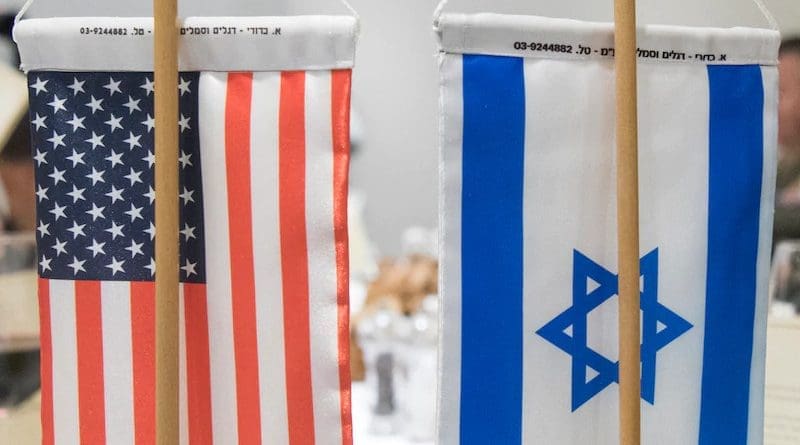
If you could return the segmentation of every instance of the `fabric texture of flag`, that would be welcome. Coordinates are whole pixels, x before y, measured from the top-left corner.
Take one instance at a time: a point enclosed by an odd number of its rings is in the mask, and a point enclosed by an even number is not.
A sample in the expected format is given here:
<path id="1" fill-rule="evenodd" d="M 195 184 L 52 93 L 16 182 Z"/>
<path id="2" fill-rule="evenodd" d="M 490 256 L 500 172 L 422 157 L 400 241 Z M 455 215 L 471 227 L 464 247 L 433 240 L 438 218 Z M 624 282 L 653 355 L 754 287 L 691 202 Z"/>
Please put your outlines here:
<path id="1" fill-rule="evenodd" d="M 179 86 L 180 168 L 180 435 L 182 444 L 351 444 L 348 305 L 347 194 L 349 153 L 350 61 L 309 63 L 321 39 L 296 34 L 276 17 L 232 24 L 240 33 L 249 27 L 272 30 L 265 38 L 304 42 L 294 48 L 299 58 L 254 57 L 244 71 L 214 69 L 245 43 L 212 44 L 206 66 L 187 61 L 185 36 Z M 28 69 L 32 142 L 36 169 L 42 360 L 42 420 L 44 444 L 155 444 L 155 372 L 154 197 L 154 83 L 145 40 L 131 54 L 106 54 L 109 60 L 93 62 L 91 50 L 84 69 L 59 65 L 58 56 L 23 50 L 23 63 Z M 24 47 L 80 35 L 99 51 L 112 48 L 105 39 L 86 37 L 84 25 L 66 33 L 59 18 L 49 23 L 29 23 L 16 35 Z M 347 17 L 314 25 L 333 29 L 343 19 L 352 26 L 338 39 L 352 42 L 354 19 Z M 139 23 L 110 20 L 104 25 L 133 31 Z M 139 71 L 129 70 L 129 57 L 138 58 Z"/>
<path id="2" fill-rule="evenodd" d="M 440 444 L 618 444 L 617 253 L 614 109 L 613 25 L 519 16 L 443 14 L 438 21 L 442 94 L 441 263 L 443 302 L 440 372 L 439 437 Z M 642 436 L 646 444 L 762 444 L 766 307 L 776 160 L 777 63 L 778 32 L 752 29 L 712 29 L 648 26 L 639 30 L 639 142 L 641 243 L 642 377 Z"/>

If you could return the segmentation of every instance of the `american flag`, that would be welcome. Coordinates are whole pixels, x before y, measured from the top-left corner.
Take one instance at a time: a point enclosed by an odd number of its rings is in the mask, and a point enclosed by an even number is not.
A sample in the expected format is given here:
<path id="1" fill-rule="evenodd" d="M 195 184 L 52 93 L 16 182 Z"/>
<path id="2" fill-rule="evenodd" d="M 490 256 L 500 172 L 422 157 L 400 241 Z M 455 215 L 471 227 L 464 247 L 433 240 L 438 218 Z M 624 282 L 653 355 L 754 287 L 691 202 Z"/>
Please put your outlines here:
<path id="1" fill-rule="evenodd" d="M 200 444 L 315 443 L 350 444 L 346 218 L 350 71 L 236 73 L 180 73 L 180 167 L 181 389 L 181 443 Z M 42 348 L 42 415 L 44 443 L 149 444 L 155 441 L 154 276 L 154 86 L 152 72 L 29 72 L 31 133 L 36 171 Z"/>

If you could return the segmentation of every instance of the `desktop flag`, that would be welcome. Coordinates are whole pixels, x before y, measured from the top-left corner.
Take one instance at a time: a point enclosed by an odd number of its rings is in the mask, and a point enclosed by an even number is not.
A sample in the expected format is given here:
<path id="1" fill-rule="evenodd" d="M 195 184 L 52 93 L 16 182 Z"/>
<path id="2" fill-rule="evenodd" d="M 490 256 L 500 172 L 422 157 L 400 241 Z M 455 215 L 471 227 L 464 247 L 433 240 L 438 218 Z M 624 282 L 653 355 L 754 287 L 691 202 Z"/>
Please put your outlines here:
<path id="1" fill-rule="evenodd" d="M 442 94 L 442 279 L 443 299 L 439 419 L 439 444 L 618 444 L 617 262 L 613 26 L 533 17 L 444 14 L 438 21 Z M 697 29 L 653 26 L 639 29 L 639 143 L 641 239 L 641 399 L 643 444 L 762 444 L 766 305 L 776 158 L 777 32 L 752 29 Z"/>
<path id="2" fill-rule="evenodd" d="M 250 58 L 249 66 L 231 65 L 232 73 L 217 69 L 257 39 L 280 39 L 283 34 L 257 35 L 207 48 L 205 63 L 182 61 L 179 86 L 180 108 L 175 124 L 180 128 L 180 272 L 180 432 L 182 444 L 351 444 L 349 359 L 347 226 L 346 213 L 349 152 L 350 64 L 345 58 L 333 64 L 325 54 L 316 65 L 309 62 L 322 38 L 295 35 L 305 25 L 297 21 L 285 41 L 302 56 L 289 59 L 271 54 Z M 150 65 L 152 40 L 119 57 L 106 41 L 79 34 L 93 50 L 87 52 L 87 71 L 46 58 L 45 52 L 25 52 L 26 45 L 59 45 L 76 36 L 52 34 L 65 19 L 27 20 L 17 34 L 29 80 L 31 131 L 36 173 L 42 360 L 42 420 L 44 444 L 155 444 L 155 289 L 154 236 L 159 224 L 154 219 L 154 83 Z M 352 46 L 354 18 L 332 18 L 332 42 Z M 262 18 L 231 25 L 236 27 L 281 28 L 281 19 Z M 114 26 L 132 30 L 149 24 L 118 23 Z M 139 59 L 140 71 L 129 70 L 130 58 Z M 184 40 L 183 52 L 200 42 Z M 110 58 L 95 61 L 97 51 Z"/>

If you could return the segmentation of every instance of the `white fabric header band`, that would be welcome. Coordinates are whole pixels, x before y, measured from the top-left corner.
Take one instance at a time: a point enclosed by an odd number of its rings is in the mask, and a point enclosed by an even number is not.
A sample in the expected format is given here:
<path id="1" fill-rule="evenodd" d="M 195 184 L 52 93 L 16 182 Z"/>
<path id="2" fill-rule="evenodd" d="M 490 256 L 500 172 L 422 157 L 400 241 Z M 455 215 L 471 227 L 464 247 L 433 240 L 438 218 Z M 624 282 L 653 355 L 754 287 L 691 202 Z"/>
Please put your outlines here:
<path id="1" fill-rule="evenodd" d="M 251 17 L 191 17 L 182 19 L 179 44 L 179 65 L 181 71 L 256 71 L 344 69 L 353 67 L 358 24 L 357 18 L 352 16 L 319 16 Z M 153 18 L 133 18 L 89 17 L 85 18 L 59 18 L 23 19 L 14 29 L 14 38 L 20 48 L 22 70 L 95 71 L 153 71 Z"/>
<path id="2" fill-rule="evenodd" d="M 611 58 L 614 53 L 614 24 L 516 15 L 443 13 L 439 18 L 436 30 L 439 37 L 441 51 L 448 53 L 484 54 L 523 57 L 568 59 Z M 649 25 L 638 28 L 638 55 L 640 61 L 692 63 L 776 65 L 780 40 L 779 31 L 753 28 L 700 28 L 658 25 Z"/>

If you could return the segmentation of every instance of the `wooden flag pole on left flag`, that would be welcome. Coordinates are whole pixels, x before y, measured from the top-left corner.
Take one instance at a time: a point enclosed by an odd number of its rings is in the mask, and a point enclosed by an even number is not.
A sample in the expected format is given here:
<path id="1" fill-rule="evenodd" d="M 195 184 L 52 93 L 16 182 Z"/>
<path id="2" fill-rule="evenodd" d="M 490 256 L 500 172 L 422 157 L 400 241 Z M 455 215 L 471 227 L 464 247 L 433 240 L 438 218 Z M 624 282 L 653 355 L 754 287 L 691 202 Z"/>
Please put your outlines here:
<path id="1" fill-rule="evenodd" d="M 179 292 L 179 250 L 178 152 L 178 45 L 177 0 L 154 0 L 154 37 L 155 127 L 155 219 L 157 226 L 155 238 L 156 338 L 156 445 L 176 445 L 179 440 Z"/>
<path id="2" fill-rule="evenodd" d="M 639 445 L 641 433 L 640 398 L 640 283 L 639 248 L 638 152 L 637 77 L 636 11 L 635 0 L 615 0 L 615 45 L 616 101 L 617 174 L 618 248 L 619 278 L 618 289 L 619 299 L 619 331 L 620 445 Z"/>

